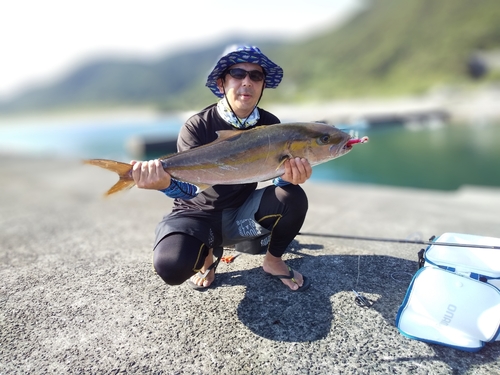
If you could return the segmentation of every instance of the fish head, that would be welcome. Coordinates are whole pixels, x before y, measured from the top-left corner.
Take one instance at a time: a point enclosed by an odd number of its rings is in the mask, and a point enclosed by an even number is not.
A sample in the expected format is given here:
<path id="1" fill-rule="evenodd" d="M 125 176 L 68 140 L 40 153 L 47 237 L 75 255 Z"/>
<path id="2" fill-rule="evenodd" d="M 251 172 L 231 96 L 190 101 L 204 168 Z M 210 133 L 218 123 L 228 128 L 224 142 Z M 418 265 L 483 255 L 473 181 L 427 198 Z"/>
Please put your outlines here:
<path id="1" fill-rule="evenodd" d="M 327 145 L 329 154 L 329 159 L 333 159 L 341 156 L 351 151 L 352 147 L 348 143 L 350 139 L 350 135 L 338 129 L 331 125 L 331 129 L 326 129 L 320 136 L 316 137 L 316 142 L 320 148 Z"/>
<path id="2" fill-rule="evenodd" d="M 350 138 L 350 135 L 331 125 L 319 123 L 310 123 L 305 126 L 309 145 L 303 149 L 305 153 L 303 156 L 313 165 L 319 164 L 339 157 L 350 151 L 352 147 L 347 146 Z"/>
<path id="3" fill-rule="evenodd" d="M 302 141 L 308 145 L 303 144 L 303 153 L 301 156 L 307 158 L 311 165 L 315 165 L 337 158 L 346 154 L 352 150 L 354 144 L 366 142 L 368 140 L 365 136 L 362 140 L 352 137 L 347 133 L 331 125 L 320 123 L 305 123 L 303 128 L 305 132 L 301 132 Z M 298 155 L 292 152 L 292 154 Z"/>

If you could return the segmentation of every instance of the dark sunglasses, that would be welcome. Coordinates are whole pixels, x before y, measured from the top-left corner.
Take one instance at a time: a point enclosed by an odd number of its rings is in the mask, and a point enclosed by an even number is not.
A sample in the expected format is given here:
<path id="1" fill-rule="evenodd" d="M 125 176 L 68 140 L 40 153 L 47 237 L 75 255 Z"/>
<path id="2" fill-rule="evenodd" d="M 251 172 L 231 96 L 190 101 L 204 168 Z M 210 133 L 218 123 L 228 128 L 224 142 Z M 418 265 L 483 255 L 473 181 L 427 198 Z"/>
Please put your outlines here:
<path id="1" fill-rule="evenodd" d="M 265 76 L 263 72 L 256 70 L 249 71 L 239 68 L 232 68 L 234 69 L 229 69 L 228 72 L 231 76 L 232 77 L 236 79 L 241 80 L 245 79 L 248 74 L 250 78 L 250 79 L 255 82 L 259 82 L 263 80 L 264 80 Z"/>

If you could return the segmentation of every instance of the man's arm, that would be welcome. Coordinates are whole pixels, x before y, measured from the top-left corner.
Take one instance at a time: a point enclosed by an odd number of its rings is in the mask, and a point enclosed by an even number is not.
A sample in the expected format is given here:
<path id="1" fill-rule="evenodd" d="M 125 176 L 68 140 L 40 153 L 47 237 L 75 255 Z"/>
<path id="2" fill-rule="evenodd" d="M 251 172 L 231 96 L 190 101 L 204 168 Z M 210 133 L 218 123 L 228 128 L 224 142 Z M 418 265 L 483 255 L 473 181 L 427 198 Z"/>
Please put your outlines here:
<path id="1" fill-rule="evenodd" d="M 160 161 L 157 159 L 143 162 L 139 161 L 132 161 L 133 166 L 132 175 L 136 183 L 137 187 L 145 189 L 158 190 L 164 193 L 171 198 L 191 199 L 198 195 L 199 191 L 198 187 L 190 183 L 174 179 L 164 170 Z"/>

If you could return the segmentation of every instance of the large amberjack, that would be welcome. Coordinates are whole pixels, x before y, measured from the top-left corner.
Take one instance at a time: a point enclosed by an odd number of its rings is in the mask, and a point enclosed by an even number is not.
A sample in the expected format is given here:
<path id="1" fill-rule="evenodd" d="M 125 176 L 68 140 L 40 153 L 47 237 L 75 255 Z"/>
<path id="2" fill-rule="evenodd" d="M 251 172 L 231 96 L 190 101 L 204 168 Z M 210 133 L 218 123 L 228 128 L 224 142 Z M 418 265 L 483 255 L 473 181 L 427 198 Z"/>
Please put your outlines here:
<path id="1" fill-rule="evenodd" d="M 357 139 L 331 125 L 320 123 L 286 123 L 280 124 L 261 126 L 246 130 L 229 130 L 219 131 L 217 141 L 195 148 L 170 155 L 160 159 L 164 168 L 173 178 L 191 183 L 203 190 L 213 185 L 224 184 L 237 184 L 266 181 L 282 175 L 284 171 L 284 161 L 290 158 L 299 157 L 307 159 L 312 166 L 340 157 L 351 150 L 353 144 L 366 142 L 368 138 Z M 135 183 L 131 175 L 132 165 L 111 160 L 98 159 L 84 160 L 84 163 L 98 166 L 118 173 L 120 179 L 105 195 L 109 195 L 124 189 L 133 187 Z"/>

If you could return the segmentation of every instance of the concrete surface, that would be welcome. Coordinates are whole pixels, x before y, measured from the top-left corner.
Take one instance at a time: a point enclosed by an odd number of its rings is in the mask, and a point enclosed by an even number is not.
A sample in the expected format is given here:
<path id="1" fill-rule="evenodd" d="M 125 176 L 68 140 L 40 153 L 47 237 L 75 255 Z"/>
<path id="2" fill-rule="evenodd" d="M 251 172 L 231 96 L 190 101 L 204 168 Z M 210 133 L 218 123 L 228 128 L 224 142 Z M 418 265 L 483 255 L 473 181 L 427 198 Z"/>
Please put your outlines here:
<path id="1" fill-rule="evenodd" d="M 231 264 L 221 264 L 217 272 L 216 287 L 202 293 L 190 290 L 186 285 L 168 287 L 152 272 L 151 261 L 154 226 L 171 206 L 171 200 L 160 193 L 136 189 L 103 200 L 102 194 L 117 179 L 111 173 L 70 161 L 3 158 L 0 168 L 0 374 L 284 374 L 500 374 L 500 342 L 489 344 L 476 354 L 411 340 L 399 334 L 393 322 L 416 267 L 416 254 L 421 246 L 403 244 L 298 236 L 286 256 L 288 263 L 312 279 L 313 285 L 307 293 L 292 293 L 260 271 L 262 255 L 241 255 Z M 309 182 L 304 185 L 310 200 L 310 208 L 303 232 L 427 240 L 432 235 L 454 232 L 500 237 L 500 190 L 466 187 L 454 193 L 348 184 L 321 185 Z M 371 309 L 360 308 L 353 301 L 353 287 L 376 302 Z"/>

